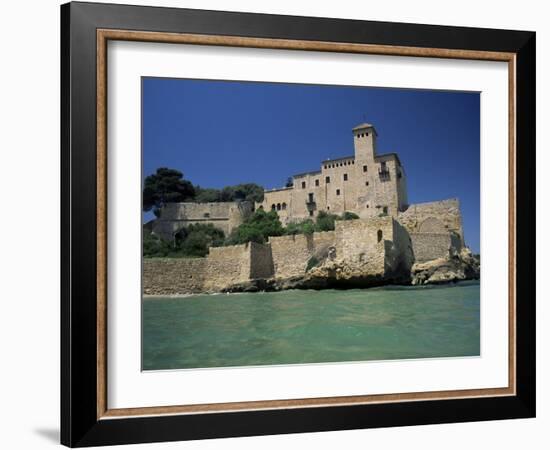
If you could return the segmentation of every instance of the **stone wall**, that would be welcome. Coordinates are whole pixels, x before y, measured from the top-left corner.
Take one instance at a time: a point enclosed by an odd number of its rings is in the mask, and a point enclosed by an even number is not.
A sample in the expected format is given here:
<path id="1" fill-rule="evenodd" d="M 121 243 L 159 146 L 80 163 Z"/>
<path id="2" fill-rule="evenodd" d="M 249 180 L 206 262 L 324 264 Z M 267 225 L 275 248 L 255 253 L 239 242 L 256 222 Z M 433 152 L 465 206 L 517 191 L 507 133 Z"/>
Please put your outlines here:
<path id="1" fill-rule="evenodd" d="M 304 274 L 307 266 L 307 262 L 313 254 L 314 250 L 314 242 L 312 236 L 308 235 L 292 235 L 290 236 L 270 237 L 269 240 L 273 259 L 274 273 L 275 278 L 288 278 Z"/>
<path id="2" fill-rule="evenodd" d="M 145 258 L 143 261 L 143 275 L 142 279 L 143 287 L 143 293 L 147 295 L 164 295 L 203 292 L 205 279 L 207 275 L 207 258 Z"/>
<path id="3" fill-rule="evenodd" d="M 444 234 L 452 232 L 457 234 L 460 245 L 464 246 L 462 222 L 461 218 L 460 207 L 458 199 L 449 199 L 440 201 L 415 204 L 410 205 L 406 211 L 399 213 L 397 220 L 406 228 L 409 233 L 430 232 L 434 232 Z"/>
<path id="4" fill-rule="evenodd" d="M 204 289 L 208 291 L 220 290 L 227 286 L 247 281 L 250 277 L 250 245 L 246 244 L 223 247 L 210 247 L 208 256 L 206 257 L 207 262 Z"/>
<path id="5" fill-rule="evenodd" d="M 387 242 L 390 246 L 393 239 L 393 219 L 389 216 L 364 219 L 337 222 L 335 230 L 336 238 L 336 258 L 345 260 L 352 264 L 363 264 L 367 266 L 369 273 L 383 275 L 385 271 L 385 259 Z"/>
<path id="6" fill-rule="evenodd" d="M 412 239 L 406 229 L 397 221 L 393 220 L 392 224 L 393 228 L 393 236 L 391 248 L 386 251 L 386 273 L 393 273 L 397 277 L 410 274 L 410 270 L 415 261 Z"/>
<path id="7" fill-rule="evenodd" d="M 319 232 L 308 235 L 270 237 L 268 244 L 251 243 L 232 246 L 210 248 L 207 258 L 181 259 L 144 259 L 143 281 L 145 294 L 173 294 L 221 291 L 235 285 L 242 284 L 254 279 L 289 279 L 303 276 L 308 269 L 308 263 L 314 259 L 323 263 L 331 260 L 336 264 L 368 275 L 376 280 L 392 280 L 401 282 L 406 280 L 415 261 L 422 262 L 448 256 L 452 245 L 452 235 L 438 218 L 424 218 L 416 228 L 423 231 L 410 233 L 406 227 L 390 216 L 336 222 L 335 231 Z M 412 222 L 407 222 L 410 228 Z"/>
<path id="8" fill-rule="evenodd" d="M 268 278 L 274 276 L 274 267 L 271 246 L 250 242 L 249 261 L 249 279 Z"/>
<path id="9" fill-rule="evenodd" d="M 226 236 L 230 234 L 232 230 L 242 223 L 247 216 L 252 213 L 253 207 L 252 202 L 223 202 L 201 203 L 190 202 L 174 203 L 169 203 L 164 206 L 161 211 L 161 216 L 153 223 L 153 232 L 165 240 L 171 241 L 175 233 L 181 229 L 191 224 L 212 224 L 213 226 L 222 230 Z"/>
<path id="10" fill-rule="evenodd" d="M 410 233 L 416 262 L 423 262 L 440 258 L 445 258 L 449 256 L 451 245 L 451 235 L 448 233 Z"/>

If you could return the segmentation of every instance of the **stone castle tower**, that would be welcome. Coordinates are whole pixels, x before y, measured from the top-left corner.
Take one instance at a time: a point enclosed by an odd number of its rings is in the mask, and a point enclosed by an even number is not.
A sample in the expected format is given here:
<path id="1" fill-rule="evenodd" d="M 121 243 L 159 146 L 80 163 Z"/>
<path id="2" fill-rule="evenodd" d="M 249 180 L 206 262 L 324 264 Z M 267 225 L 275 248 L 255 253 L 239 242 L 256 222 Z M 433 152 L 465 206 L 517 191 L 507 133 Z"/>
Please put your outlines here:
<path id="1" fill-rule="evenodd" d="M 320 170 L 293 175 L 293 187 L 265 191 L 264 200 L 259 207 L 265 210 L 276 210 L 283 223 L 315 217 L 320 211 L 338 214 L 348 211 L 365 218 L 387 215 L 394 217 L 407 208 L 407 192 L 405 171 L 396 153 L 377 154 L 377 131 L 373 125 L 364 122 L 352 129 L 354 148 L 354 155 L 322 161 Z"/>

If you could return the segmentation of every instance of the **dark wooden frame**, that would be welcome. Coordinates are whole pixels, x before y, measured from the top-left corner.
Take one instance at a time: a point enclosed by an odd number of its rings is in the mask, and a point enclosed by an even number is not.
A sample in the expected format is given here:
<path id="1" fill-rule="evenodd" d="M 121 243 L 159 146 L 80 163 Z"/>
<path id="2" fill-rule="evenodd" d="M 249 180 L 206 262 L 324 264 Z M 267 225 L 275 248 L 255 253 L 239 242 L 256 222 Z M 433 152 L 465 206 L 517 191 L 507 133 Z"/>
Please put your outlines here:
<path id="1" fill-rule="evenodd" d="M 374 22 L 85 3 L 71 3 L 61 6 L 61 174 L 61 277 L 61 442 L 70 446 L 84 446 L 285 433 L 530 417 L 535 415 L 535 34 L 529 32 Z M 259 404 L 209 405 L 203 409 L 181 407 L 117 411 L 106 406 L 105 321 L 106 228 L 105 223 L 106 189 L 105 43 L 109 39 L 204 43 L 215 45 L 370 53 L 508 61 L 510 72 L 510 242 L 510 327 L 510 383 L 507 391 L 431 393 L 427 395 L 313 399 L 299 399 Z"/>

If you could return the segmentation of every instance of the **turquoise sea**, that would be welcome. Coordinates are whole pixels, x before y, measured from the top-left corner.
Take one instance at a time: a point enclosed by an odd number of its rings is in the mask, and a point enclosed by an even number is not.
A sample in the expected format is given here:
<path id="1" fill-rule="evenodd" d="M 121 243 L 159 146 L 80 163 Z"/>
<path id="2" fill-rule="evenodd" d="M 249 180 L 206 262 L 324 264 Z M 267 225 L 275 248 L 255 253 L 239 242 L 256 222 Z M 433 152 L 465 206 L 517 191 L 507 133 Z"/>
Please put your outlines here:
<path id="1" fill-rule="evenodd" d="M 479 282 L 463 282 L 453 285 L 418 287 L 391 287 L 345 290 L 294 290 L 278 292 L 203 295 L 175 298 L 152 297 L 143 299 L 143 369 L 148 370 L 288 364 L 468 356 L 480 355 L 480 297 Z"/>

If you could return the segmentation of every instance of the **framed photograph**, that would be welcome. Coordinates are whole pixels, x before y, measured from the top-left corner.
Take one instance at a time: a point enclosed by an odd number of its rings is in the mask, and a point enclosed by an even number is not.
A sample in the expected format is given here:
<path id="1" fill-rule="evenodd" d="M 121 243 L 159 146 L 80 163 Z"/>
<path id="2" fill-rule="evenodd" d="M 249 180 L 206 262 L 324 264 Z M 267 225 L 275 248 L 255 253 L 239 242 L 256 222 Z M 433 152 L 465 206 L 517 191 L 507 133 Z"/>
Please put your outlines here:
<path id="1" fill-rule="evenodd" d="M 531 32 L 71 2 L 61 7 L 62 161 L 61 442 L 70 447 L 535 417 L 535 33 Z"/>

